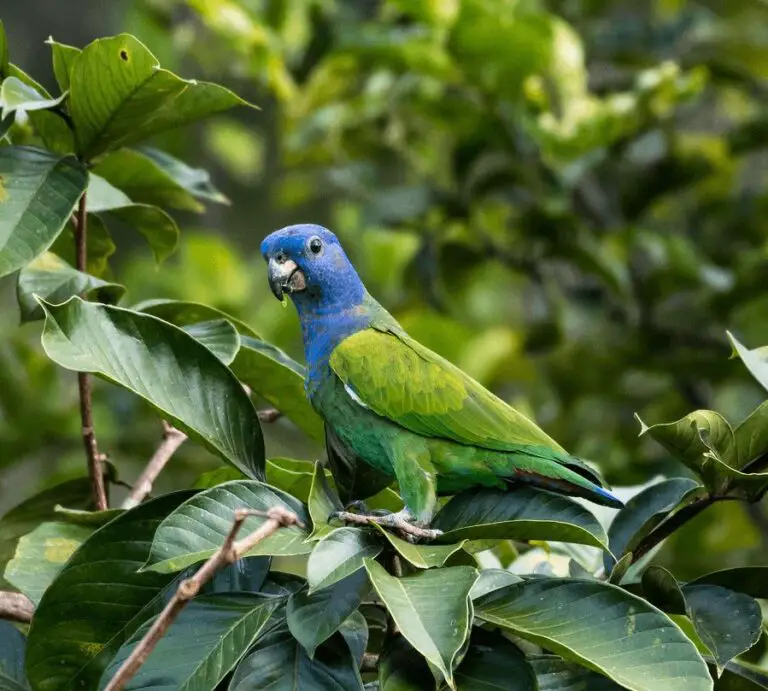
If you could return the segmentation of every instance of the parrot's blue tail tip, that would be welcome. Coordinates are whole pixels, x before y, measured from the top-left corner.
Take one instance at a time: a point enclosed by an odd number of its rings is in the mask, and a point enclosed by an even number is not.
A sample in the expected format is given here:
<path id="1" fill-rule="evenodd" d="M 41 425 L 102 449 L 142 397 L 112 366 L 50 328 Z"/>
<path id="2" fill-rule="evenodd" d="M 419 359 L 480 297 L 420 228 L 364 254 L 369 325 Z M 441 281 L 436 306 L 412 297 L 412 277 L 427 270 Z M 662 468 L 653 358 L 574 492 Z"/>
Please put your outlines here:
<path id="1" fill-rule="evenodd" d="M 601 497 L 602 501 L 599 502 L 606 506 L 613 508 L 619 509 L 624 508 L 624 503 L 617 498 L 612 494 L 606 490 L 599 487 L 595 487 L 595 492 Z"/>

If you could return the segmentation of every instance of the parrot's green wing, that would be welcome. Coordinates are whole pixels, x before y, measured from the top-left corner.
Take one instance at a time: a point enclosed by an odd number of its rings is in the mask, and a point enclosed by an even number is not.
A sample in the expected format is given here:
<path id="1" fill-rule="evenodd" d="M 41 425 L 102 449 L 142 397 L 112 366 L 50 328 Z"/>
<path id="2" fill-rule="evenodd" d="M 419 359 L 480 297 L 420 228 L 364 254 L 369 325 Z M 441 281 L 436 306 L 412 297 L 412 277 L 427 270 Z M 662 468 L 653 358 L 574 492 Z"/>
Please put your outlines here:
<path id="1" fill-rule="evenodd" d="M 522 446 L 544 447 L 558 455 L 566 455 L 563 449 L 533 422 L 490 392 L 454 365 L 401 332 L 387 325 L 360 331 L 341 342 L 334 350 L 330 359 L 331 367 L 353 397 L 373 411 L 416 433 L 500 451 L 517 451 Z"/>

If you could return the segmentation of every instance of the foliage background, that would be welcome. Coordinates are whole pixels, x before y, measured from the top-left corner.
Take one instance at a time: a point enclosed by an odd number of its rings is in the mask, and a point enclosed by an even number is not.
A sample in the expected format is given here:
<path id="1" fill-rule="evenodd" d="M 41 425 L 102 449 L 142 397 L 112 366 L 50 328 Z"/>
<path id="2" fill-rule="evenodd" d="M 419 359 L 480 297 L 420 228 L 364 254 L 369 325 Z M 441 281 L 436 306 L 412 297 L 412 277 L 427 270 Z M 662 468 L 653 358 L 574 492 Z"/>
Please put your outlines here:
<path id="1" fill-rule="evenodd" d="M 415 337 L 455 362 L 515 405 L 527 410 L 570 451 L 595 461 L 610 482 L 621 488 L 646 482 L 658 474 L 683 475 L 687 471 L 650 440 L 639 440 L 635 411 L 648 423 L 674 420 L 695 408 L 713 408 L 737 423 L 765 397 L 743 367 L 729 358 L 726 328 L 751 347 L 768 343 L 765 164 L 768 7 L 757 0 L 651 1 L 552 0 L 335 2 L 328 0 L 78 0 L 76 13 L 67 3 L 36 0 L 2 9 L 14 60 L 49 86 L 53 79 L 43 42 L 53 26 L 55 40 L 81 46 L 96 37 L 127 30 L 140 37 L 170 70 L 224 82 L 263 107 L 262 112 L 235 112 L 158 142 L 190 163 L 210 168 L 232 206 L 210 206 L 206 216 L 181 215 L 182 248 L 159 269 L 145 247 L 129 233 L 115 238 L 122 251 L 110 269 L 130 289 L 129 302 L 162 295 L 205 302 L 237 315 L 297 358 L 301 356 L 296 316 L 270 297 L 257 245 L 265 234 L 287 223 L 310 221 L 328 225 L 340 235 L 368 287 Z M 12 280 L 0 281 L 0 513 L 36 490 L 83 472 L 75 380 L 46 359 L 39 346 L 39 322 L 18 329 Z M 768 542 L 764 508 L 723 501 L 686 526 L 665 546 L 664 559 L 683 580 L 717 568 L 759 562 Z M 132 481 L 158 441 L 154 415 L 127 392 L 96 382 L 96 425 L 101 443 L 128 482 Z M 188 443 L 160 479 L 158 493 L 187 485 L 201 472 L 219 465 L 212 456 Z M 268 454 L 312 459 L 323 453 L 285 420 L 265 427 Z"/>

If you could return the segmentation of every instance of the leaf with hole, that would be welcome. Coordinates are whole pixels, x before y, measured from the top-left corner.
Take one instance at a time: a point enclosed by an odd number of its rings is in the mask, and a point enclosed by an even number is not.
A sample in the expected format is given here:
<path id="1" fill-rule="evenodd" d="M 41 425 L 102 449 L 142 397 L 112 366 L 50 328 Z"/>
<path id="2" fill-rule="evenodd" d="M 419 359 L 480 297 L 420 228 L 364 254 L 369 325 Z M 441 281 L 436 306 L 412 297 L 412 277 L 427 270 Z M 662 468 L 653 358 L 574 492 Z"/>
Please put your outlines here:
<path id="1" fill-rule="evenodd" d="M 77 294 L 105 304 L 117 304 L 125 292 L 125 286 L 104 281 L 99 278 L 77 270 L 53 253 L 46 252 L 35 259 L 21 270 L 18 275 L 16 290 L 22 323 L 42 319 L 44 313 L 35 296 L 36 295 L 51 303 L 62 303 Z"/>
<path id="2" fill-rule="evenodd" d="M 232 526 L 236 511 L 245 508 L 266 511 L 274 507 L 282 507 L 295 513 L 303 524 L 307 527 L 309 518 L 303 505 L 288 495 L 257 481 L 244 480 L 225 483 L 199 493 L 180 506 L 163 521 L 156 532 L 145 570 L 167 573 L 177 571 L 208 558 L 222 545 Z M 274 533 L 257 544 L 248 555 L 285 556 L 307 554 L 312 547 L 304 542 L 308 534 L 305 528 L 294 525 L 280 528 Z M 255 530 L 267 520 L 264 516 L 249 516 L 243 524 L 239 534 L 240 539 Z"/>
<path id="3" fill-rule="evenodd" d="M 469 594 L 478 576 L 477 571 L 471 567 L 461 566 L 424 571 L 412 576 L 397 578 L 389 575 L 381 565 L 371 559 L 365 559 L 365 565 L 373 586 L 386 605 L 400 632 L 430 663 L 436 666 L 449 684 L 453 684 L 453 668 L 459 652 L 469 636 L 472 618 L 472 603 Z"/>
<path id="4" fill-rule="evenodd" d="M 151 316 L 119 308 L 87 303 L 76 297 L 61 305 L 40 302 L 46 313 L 42 342 L 47 354 L 62 367 L 76 371 L 90 372 L 119 385 L 142 397 L 170 422 L 248 475 L 263 478 L 264 454 L 263 441 L 253 405 L 235 377 L 208 349 L 182 330 Z"/>
<path id="5" fill-rule="evenodd" d="M 73 156 L 60 157 L 46 151 L 27 147 L 0 147 L 0 205 L 2 209 L 0 216 L 0 277 L 15 271 L 27 264 L 50 247 L 69 219 L 87 185 L 87 171 Z"/>
<path id="6" fill-rule="evenodd" d="M 707 667 L 693 644 L 668 617 L 645 601 L 616 586 L 600 582 L 561 578 L 536 578 L 495 591 L 474 601 L 476 618 L 506 629 L 512 633 L 601 673 L 632 691 L 711 691 L 712 683 Z"/>

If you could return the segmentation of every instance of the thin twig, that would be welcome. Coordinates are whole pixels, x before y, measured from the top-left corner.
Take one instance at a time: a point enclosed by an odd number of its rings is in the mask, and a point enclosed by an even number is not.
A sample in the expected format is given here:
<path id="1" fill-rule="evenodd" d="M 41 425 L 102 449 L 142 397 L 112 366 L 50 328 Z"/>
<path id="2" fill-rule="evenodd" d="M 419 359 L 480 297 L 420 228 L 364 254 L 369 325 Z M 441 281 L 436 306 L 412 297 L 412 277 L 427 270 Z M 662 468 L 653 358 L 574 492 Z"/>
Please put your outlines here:
<path id="1" fill-rule="evenodd" d="M 151 458 L 128 496 L 122 504 L 121 509 L 130 509 L 141 503 L 150 493 L 155 481 L 173 455 L 188 437 L 185 433 L 177 429 L 163 420 L 163 440 Z"/>
<path id="2" fill-rule="evenodd" d="M 121 691 L 129 680 L 133 677 L 171 625 L 189 601 L 197 595 L 204 584 L 212 578 L 215 572 L 224 566 L 235 562 L 252 549 L 254 545 L 276 532 L 281 526 L 301 525 L 297 516 L 283 507 L 275 507 L 266 512 L 247 509 L 236 510 L 232 526 L 223 544 L 203 565 L 194 575 L 180 583 L 175 594 L 157 618 L 152 626 L 133 650 L 103 691 Z M 265 516 L 267 520 L 256 530 L 241 540 L 236 542 L 236 537 L 247 517 L 253 515 Z"/>
<path id="3" fill-rule="evenodd" d="M 89 475 L 91 480 L 93 501 L 96 509 L 100 511 L 108 509 L 108 505 L 103 477 L 102 466 L 103 457 L 99 451 L 93 425 L 92 402 L 92 396 L 90 382 L 87 373 L 78 372 L 78 384 L 80 405 L 82 436 L 88 462 Z M 87 196 L 85 191 L 80 198 L 74 226 L 74 232 L 76 248 L 76 268 L 80 271 L 85 272 L 87 268 Z"/>
<path id="4" fill-rule="evenodd" d="M 27 623 L 31 622 L 34 611 L 34 605 L 31 600 L 21 593 L 9 592 L 2 591 L 0 594 L 0 619 L 13 621 L 23 623 Z"/>
<path id="5" fill-rule="evenodd" d="M 271 423 L 282 417 L 282 413 L 278 410 L 274 408 L 267 408 L 269 409 L 258 410 L 258 418 L 260 422 Z"/>

